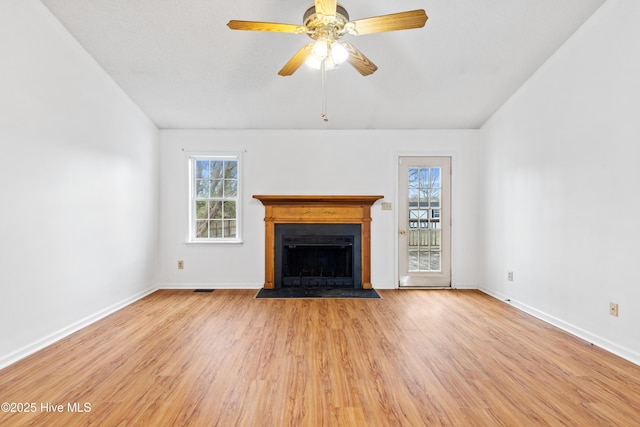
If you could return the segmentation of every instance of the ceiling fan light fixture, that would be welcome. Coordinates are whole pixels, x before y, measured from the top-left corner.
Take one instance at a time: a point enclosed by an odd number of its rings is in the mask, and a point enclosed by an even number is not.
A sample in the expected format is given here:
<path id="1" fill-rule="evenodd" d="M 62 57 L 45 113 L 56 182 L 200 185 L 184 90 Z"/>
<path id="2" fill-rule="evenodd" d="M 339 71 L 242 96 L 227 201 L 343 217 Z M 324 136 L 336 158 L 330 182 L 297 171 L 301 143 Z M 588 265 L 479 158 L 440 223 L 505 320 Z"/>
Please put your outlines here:
<path id="1" fill-rule="evenodd" d="M 326 71 L 330 71 L 338 68 L 340 64 L 336 63 L 331 56 L 329 56 L 322 62 L 324 63 L 324 67 Z"/>
<path id="2" fill-rule="evenodd" d="M 305 61 L 305 64 L 309 67 L 315 70 L 319 70 L 321 66 L 322 62 L 322 60 L 320 60 L 313 55 L 309 55 Z"/>
<path id="3" fill-rule="evenodd" d="M 334 70 L 338 68 L 340 64 L 336 63 L 330 56 L 322 60 L 319 60 L 310 55 L 305 62 L 307 66 L 315 70 L 320 70 L 323 66 L 325 71 L 329 71 Z"/>
<path id="4" fill-rule="evenodd" d="M 349 56 L 349 54 L 345 47 L 338 41 L 334 41 L 331 45 L 331 50 L 330 48 L 331 56 L 332 60 L 337 64 L 341 64 L 347 60 Z"/>
<path id="5" fill-rule="evenodd" d="M 338 41 L 321 38 L 314 43 L 311 49 L 311 53 L 307 58 L 305 62 L 310 68 L 316 69 L 320 69 L 323 64 L 327 71 L 335 69 L 341 64 L 345 62 L 348 58 L 349 54 L 345 47 Z"/>
<path id="6" fill-rule="evenodd" d="M 314 44 L 312 50 L 312 56 L 313 56 L 320 61 L 324 60 L 328 56 L 329 52 L 329 44 L 327 40 L 323 38 L 317 40 Z"/>

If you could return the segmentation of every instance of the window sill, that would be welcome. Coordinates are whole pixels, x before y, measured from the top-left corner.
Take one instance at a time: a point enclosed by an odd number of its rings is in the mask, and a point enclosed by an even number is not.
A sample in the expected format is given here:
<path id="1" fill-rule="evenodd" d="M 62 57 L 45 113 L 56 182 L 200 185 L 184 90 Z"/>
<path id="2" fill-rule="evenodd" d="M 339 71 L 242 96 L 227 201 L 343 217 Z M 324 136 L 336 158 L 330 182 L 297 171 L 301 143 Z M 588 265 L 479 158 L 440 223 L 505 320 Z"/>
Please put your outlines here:
<path id="1" fill-rule="evenodd" d="M 235 245 L 239 246 L 243 244 L 243 240 L 207 240 L 203 241 L 187 241 L 183 243 L 186 245 L 192 245 L 196 246 L 203 245 L 231 245 Z"/>

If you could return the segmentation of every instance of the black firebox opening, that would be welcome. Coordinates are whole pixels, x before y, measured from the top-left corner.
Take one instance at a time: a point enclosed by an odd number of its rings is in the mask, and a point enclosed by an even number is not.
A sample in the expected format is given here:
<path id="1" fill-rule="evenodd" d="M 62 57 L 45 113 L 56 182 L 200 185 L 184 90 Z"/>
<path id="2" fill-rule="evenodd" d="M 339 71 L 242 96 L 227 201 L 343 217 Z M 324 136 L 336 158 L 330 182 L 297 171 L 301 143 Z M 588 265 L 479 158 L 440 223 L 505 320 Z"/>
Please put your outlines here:
<path id="1" fill-rule="evenodd" d="M 274 271 L 275 287 L 312 287 L 335 288 L 361 288 L 361 259 L 360 224 L 276 224 L 275 235 L 275 260 Z"/>
<path id="2" fill-rule="evenodd" d="M 302 236 L 300 237 L 287 237 L 283 239 L 283 255 L 282 259 L 283 287 L 302 286 L 316 286 L 353 287 L 353 236 L 322 236 L 321 242 L 313 242 L 313 237 Z"/>

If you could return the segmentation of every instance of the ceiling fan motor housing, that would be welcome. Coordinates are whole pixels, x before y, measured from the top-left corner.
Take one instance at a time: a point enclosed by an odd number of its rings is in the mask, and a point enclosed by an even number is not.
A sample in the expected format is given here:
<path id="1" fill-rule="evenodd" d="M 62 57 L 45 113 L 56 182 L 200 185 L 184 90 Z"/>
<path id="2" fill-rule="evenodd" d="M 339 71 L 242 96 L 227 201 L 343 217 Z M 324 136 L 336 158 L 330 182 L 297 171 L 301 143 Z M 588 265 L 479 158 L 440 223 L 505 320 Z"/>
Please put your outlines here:
<path id="1" fill-rule="evenodd" d="M 324 16 L 316 14 L 316 9 L 315 5 L 310 6 L 303 15 L 303 24 L 308 30 L 307 34 L 311 38 L 315 40 L 323 37 L 334 40 L 342 36 L 346 32 L 345 27 L 349 22 L 349 15 L 345 8 L 341 5 L 337 3 L 335 16 Z"/>

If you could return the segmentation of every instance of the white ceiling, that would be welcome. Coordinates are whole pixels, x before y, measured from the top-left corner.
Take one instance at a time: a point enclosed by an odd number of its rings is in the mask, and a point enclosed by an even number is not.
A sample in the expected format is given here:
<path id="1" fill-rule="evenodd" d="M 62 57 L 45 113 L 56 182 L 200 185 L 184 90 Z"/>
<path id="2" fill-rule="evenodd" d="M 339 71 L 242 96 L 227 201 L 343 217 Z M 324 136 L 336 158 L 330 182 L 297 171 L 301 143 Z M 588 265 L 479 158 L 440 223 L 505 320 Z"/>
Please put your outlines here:
<path id="1" fill-rule="evenodd" d="M 292 77 L 280 77 L 276 73 L 308 39 L 305 35 L 231 30 L 225 25 L 232 19 L 300 24 L 310 0 L 41 0 L 80 43 L 160 128 L 289 129 L 465 129 L 480 127 L 606 0 L 342 0 L 352 20 L 415 9 L 425 9 L 429 18 L 425 28 L 359 36 L 346 37 L 380 68 L 374 75 L 363 77 L 347 64 L 328 74 L 328 123 L 321 121 L 321 73 L 302 66 Z"/>

